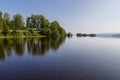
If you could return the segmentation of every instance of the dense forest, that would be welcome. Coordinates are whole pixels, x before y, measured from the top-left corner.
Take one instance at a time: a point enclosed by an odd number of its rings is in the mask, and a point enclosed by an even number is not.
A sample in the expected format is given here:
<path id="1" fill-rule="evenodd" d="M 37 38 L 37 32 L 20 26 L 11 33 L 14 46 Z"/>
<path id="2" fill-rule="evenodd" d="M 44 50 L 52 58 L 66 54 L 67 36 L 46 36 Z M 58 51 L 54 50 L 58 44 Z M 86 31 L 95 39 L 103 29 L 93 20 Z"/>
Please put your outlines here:
<path id="1" fill-rule="evenodd" d="M 21 14 L 16 14 L 12 16 L 8 13 L 4 13 L 4 15 L 0 10 L 0 36 L 66 36 L 66 32 L 65 31 L 60 25 L 57 21 L 50 22 L 45 16 L 41 15 L 32 14 L 31 16 L 28 16 L 25 20 Z"/>

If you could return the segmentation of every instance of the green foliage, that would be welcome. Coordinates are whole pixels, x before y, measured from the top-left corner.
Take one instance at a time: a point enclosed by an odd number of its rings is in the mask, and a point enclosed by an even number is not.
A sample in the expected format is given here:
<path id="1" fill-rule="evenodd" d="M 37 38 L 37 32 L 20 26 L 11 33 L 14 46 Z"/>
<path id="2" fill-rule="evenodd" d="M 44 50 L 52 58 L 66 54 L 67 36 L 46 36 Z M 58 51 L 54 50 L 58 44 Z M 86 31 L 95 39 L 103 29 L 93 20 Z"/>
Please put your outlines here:
<path id="1" fill-rule="evenodd" d="M 2 16 L 2 12 L 0 12 L 0 29 L 4 28 L 3 27 L 3 21 Z"/>
<path id="2" fill-rule="evenodd" d="M 61 27 L 60 26 L 59 31 L 60 35 L 62 36 L 66 36 L 66 34 L 65 30 Z"/>
<path id="3" fill-rule="evenodd" d="M 28 17 L 26 21 L 26 25 L 28 29 L 35 29 L 39 30 L 41 25 L 41 23 L 40 16 L 38 15 L 31 15 L 31 17 Z"/>
<path id="4" fill-rule="evenodd" d="M 10 21 L 10 14 L 8 13 L 4 13 L 4 20 L 6 20 Z"/>
<path id="5" fill-rule="evenodd" d="M 13 16 L 13 20 L 12 20 L 14 27 L 15 30 L 20 30 L 24 29 L 25 25 L 24 27 L 24 23 L 22 15 L 18 14 L 17 14 Z"/>
<path id="6" fill-rule="evenodd" d="M 60 26 L 58 22 L 56 21 L 54 21 L 50 23 L 50 26 L 45 28 L 41 29 L 41 34 L 46 36 L 50 36 L 59 37 L 57 36 L 61 37 L 59 36 L 65 36 L 66 34 L 65 30 L 61 27 Z"/>
<path id="7" fill-rule="evenodd" d="M 28 17 L 26 23 L 27 28 L 30 29 L 29 31 L 33 34 L 33 33 L 34 32 L 30 30 L 35 30 L 35 29 L 38 30 L 42 29 L 41 30 L 40 34 L 42 35 L 49 36 L 65 36 L 66 34 L 65 30 L 63 29 L 57 21 L 54 21 L 50 23 L 49 22 L 44 16 L 40 15 L 31 15 L 31 17 Z"/>
<path id="8" fill-rule="evenodd" d="M 28 32 L 23 32 L 23 35 L 28 36 L 29 35 Z"/>
<path id="9" fill-rule="evenodd" d="M 58 22 L 57 21 L 53 21 L 52 23 L 51 21 L 50 28 L 52 32 L 52 36 L 65 36 L 66 34 L 65 30 L 61 27 L 60 26 Z"/>
<path id="10" fill-rule="evenodd" d="M 9 34 L 9 26 L 8 26 L 6 21 L 5 20 L 3 24 L 3 28 L 2 32 L 5 36 Z"/>
<path id="11" fill-rule="evenodd" d="M 35 32 L 31 35 L 34 36 L 42 36 L 38 33 L 40 32 L 33 31 Z"/>
<path id="12" fill-rule="evenodd" d="M 10 18 L 11 18 L 9 13 L 4 13 L 3 19 L 4 25 L 5 26 L 7 26 L 10 30 L 11 26 L 11 22 Z"/>
<path id="13" fill-rule="evenodd" d="M 33 31 L 35 30 L 31 29 L 28 31 L 32 34 L 35 32 Z"/>
<path id="14" fill-rule="evenodd" d="M 1 11 L 0 14 L 0 30 L 2 31 L 0 34 L 1 35 L 1 33 L 4 34 L 6 36 L 10 35 L 11 36 L 42 36 L 40 35 L 48 36 L 52 36 L 57 37 L 66 36 L 66 32 L 65 31 L 60 25 L 57 21 L 54 21 L 50 23 L 49 20 L 42 15 L 36 15 L 34 14 L 28 17 L 27 16 L 26 23 L 26 27 L 25 25 L 23 16 L 21 14 L 17 14 L 13 15 L 12 19 L 11 20 L 11 15 L 8 13 L 4 13 L 4 14 L 3 16 Z M 24 31 L 19 31 L 22 30 Z"/>
<path id="15" fill-rule="evenodd" d="M 50 36 L 52 36 L 52 30 L 51 32 L 50 28 L 46 28 L 48 29 L 45 28 L 43 29 L 42 29 L 40 33 L 43 35 Z"/>
<path id="16" fill-rule="evenodd" d="M 26 24 L 27 28 L 29 29 L 33 29 L 40 30 L 41 28 L 45 28 L 48 27 L 49 23 L 49 22 L 44 16 L 40 15 L 33 15 L 35 14 L 31 15 L 31 17 L 27 17 Z"/>
<path id="17" fill-rule="evenodd" d="M 2 19 L 2 12 L 0 10 L 0 19 Z"/>
<path id="18" fill-rule="evenodd" d="M 14 30 L 10 33 L 14 36 L 23 36 L 23 32 L 16 30 Z"/>
<path id="19" fill-rule="evenodd" d="M 1 31 L 3 27 L 3 21 L 4 20 L 0 19 L 0 27 Z"/>
<path id="20" fill-rule="evenodd" d="M 20 31 L 16 31 L 16 36 L 23 36 L 23 32 Z"/>
<path id="21" fill-rule="evenodd" d="M 47 28 L 49 25 L 49 21 L 42 15 L 40 15 L 41 21 L 41 28 Z"/>
<path id="22" fill-rule="evenodd" d="M 11 31 L 11 35 L 16 36 L 17 32 L 18 31 L 15 30 Z"/>

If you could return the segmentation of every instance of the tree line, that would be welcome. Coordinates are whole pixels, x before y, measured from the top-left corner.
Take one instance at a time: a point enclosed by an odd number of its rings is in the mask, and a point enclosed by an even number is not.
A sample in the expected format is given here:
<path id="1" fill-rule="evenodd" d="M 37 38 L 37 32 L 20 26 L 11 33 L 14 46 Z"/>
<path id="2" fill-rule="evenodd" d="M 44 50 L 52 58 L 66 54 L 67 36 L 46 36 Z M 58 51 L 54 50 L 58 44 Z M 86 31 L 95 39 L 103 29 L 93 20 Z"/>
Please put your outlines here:
<path id="1" fill-rule="evenodd" d="M 4 15 L 0 10 L 0 33 L 1 31 L 0 35 L 2 34 L 6 36 L 6 35 L 10 35 L 14 36 L 13 35 L 17 36 L 21 35 L 28 36 L 32 36 L 30 35 L 34 36 L 35 34 L 39 35 L 50 36 L 65 36 L 66 34 L 65 30 L 63 29 L 57 21 L 50 22 L 45 16 L 41 15 L 32 14 L 31 16 L 28 16 L 25 20 L 21 14 L 16 14 L 12 16 L 8 13 L 4 13 Z"/>

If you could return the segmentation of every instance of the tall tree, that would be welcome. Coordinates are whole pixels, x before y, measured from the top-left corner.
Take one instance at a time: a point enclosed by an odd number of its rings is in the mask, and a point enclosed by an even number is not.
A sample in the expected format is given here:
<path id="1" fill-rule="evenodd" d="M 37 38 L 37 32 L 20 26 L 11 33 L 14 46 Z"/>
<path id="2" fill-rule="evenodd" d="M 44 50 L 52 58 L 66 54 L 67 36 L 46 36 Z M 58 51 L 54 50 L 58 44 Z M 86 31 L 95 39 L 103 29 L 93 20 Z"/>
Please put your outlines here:
<path id="1" fill-rule="evenodd" d="M 3 19 L 4 23 L 4 29 L 6 27 L 11 29 L 11 20 L 10 19 L 11 17 L 9 13 L 4 13 Z"/>
<path id="2" fill-rule="evenodd" d="M 33 15 L 30 16 L 32 17 L 27 17 L 26 24 L 27 28 L 35 29 L 35 27 L 38 31 L 39 30 L 43 28 L 47 28 L 49 24 L 49 21 L 42 15 L 37 15 L 33 14 Z"/>
<path id="3" fill-rule="evenodd" d="M 3 19 L 4 17 L 5 20 L 9 20 L 9 22 L 11 17 L 9 13 L 4 13 Z"/>
<path id="4" fill-rule="evenodd" d="M 3 27 L 3 21 L 2 16 L 2 12 L 0 12 L 0 29 L 4 28 Z"/>
<path id="5" fill-rule="evenodd" d="M 66 36 L 66 31 L 61 27 L 60 26 L 59 31 L 60 35 L 62 36 Z"/>
<path id="6" fill-rule="evenodd" d="M 12 21 L 14 25 L 14 29 L 16 30 L 25 29 L 23 16 L 19 14 L 17 14 L 13 16 L 13 20 Z"/>
<path id="7" fill-rule="evenodd" d="M 2 12 L 0 10 L 0 20 L 2 17 Z"/>
<path id="8" fill-rule="evenodd" d="M 66 34 L 65 30 L 63 29 L 57 21 L 54 21 L 50 23 L 50 28 L 52 32 L 52 36 L 65 36 Z"/>
<path id="9" fill-rule="evenodd" d="M 47 19 L 42 15 L 40 15 L 41 23 L 41 28 L 40 26 L 41 30 L 43 28 L 47 28 L 49 26 L 49 22 L 48 19 Z"/>
<path id="10" fill-rule="evenodd" d="M 29 28 L 31 29 L 32 27 L 31 21 L 31 17 L 27 17 L 26 22 L 26 28 L 30 29 Z"/>
<path id="11" fill-rule="evenodd" d="M 59 30 L 58 30 L 60 26 L 58 22 L 57 21 L 53 21 L 52 23 L 51 21 L 50 27 L 52 32 L 52 36 L 60 36 Z"/>
<path id="12" fill-rule="evenodd" d="M 27 28 L 34 29 L 39 29 L 41 24 L 41 19 L 40 21 L 39 15 L 33 15 L 35 14 L 31 15 L 31 17 L 27 17 L 26 24 Z"/>

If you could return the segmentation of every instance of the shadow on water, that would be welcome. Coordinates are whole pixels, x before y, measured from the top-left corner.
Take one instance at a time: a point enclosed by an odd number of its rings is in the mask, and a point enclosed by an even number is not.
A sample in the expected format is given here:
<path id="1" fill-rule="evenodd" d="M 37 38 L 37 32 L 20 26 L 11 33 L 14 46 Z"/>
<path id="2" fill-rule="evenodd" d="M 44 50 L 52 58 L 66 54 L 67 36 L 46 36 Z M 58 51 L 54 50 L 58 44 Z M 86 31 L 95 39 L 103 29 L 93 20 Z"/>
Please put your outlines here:
<path id="1" fill-rule="evenodd" d="M 27 50 L 27 52 L 33 56 L 40 56 L 38 55 L 42 56 L 44 55 L 51 49 L 55 51 L 57 51 L 62 43 L 64 43 L 65 39 L 64 37 L 50 37 L 40 38 L 36 37 L 38 38 L 32 37 L 28 37 L 30 38 L 4 38 L 0 39 L 0 60 L 3 61 L 4 61 L 6 57 L 14 56 L 12 55 L 18 56 L 20 57 L 24 55 L 26 50 Z"/>

